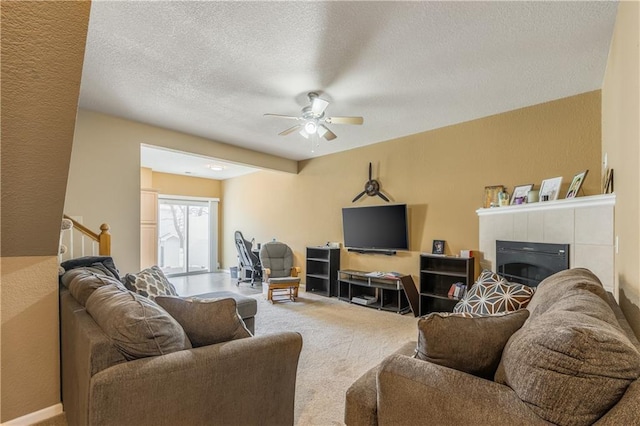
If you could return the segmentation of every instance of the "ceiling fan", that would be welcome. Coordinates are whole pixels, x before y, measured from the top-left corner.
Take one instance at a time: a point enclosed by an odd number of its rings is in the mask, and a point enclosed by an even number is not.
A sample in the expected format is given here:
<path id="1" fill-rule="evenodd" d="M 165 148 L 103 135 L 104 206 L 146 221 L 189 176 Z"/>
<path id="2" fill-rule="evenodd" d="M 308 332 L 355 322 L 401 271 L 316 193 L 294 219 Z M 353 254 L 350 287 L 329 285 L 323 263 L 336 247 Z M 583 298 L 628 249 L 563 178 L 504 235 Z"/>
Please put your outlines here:
<path id="1" fill-rule="evenodd" d="M 372 178 L 372 165 L 373 164 L 369 163 L 369 180 L 365 183 L 364 190 L 355 197 L 351 202 L 354 202 L 361 198 L 365 194 L 369 196 L 378 196 L 389 203 L 389 198 L 380 192 L 380 185 L 378 181 Z"/>
<path id="2" fill-rule="evenodd" d="M 363 117 L 347 117 L 343 116 L 325 117 L 325 111 L 330 102 L 319 97 L 318 93 L 309 91 L 308 96 L 310 104 L 302 109 L 301 115 L 297 116 L 293 116 L 278 114 L 266 113 L 265 116 L 271 116 L 300 121 L 302 122 L 279 133 L 279 135 L 284 136 L 297 131 L 305 138 L 315 134 L 329 141 L 338 137 L 324 124 L 347 124 L 362 125 L 364 120 Z"/>

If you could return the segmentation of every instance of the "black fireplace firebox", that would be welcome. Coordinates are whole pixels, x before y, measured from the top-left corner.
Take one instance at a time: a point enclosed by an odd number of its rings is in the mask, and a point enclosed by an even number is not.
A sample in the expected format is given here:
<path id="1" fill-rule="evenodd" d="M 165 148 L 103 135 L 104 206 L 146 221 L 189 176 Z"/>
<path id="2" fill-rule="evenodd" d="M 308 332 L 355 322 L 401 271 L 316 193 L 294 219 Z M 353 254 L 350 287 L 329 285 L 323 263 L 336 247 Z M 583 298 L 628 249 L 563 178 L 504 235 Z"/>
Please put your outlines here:
<path id="1" fill-rule="evenodd" d="M 534 288 L 545 278 L 555 273 L 569 268 L 569 244 L 536 243 L 498 240 L 496 244 L 496 265 L 498 274 L 504 277 L 511 282 L 521 283 Z"/>

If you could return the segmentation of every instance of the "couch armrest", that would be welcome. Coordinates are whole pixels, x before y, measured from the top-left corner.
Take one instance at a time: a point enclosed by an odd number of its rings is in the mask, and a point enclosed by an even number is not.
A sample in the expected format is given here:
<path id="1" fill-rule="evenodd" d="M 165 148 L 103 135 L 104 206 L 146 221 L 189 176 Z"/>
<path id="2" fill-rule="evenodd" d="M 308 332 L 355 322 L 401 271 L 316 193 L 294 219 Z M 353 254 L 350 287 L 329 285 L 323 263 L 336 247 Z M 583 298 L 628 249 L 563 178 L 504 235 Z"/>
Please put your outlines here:
<path id="1" fill-rule="evenodd" d="M 450 424 L 461 425 L 496 424 L 539 425 L 549 424 L 540 418 L 523 403 L 509 387 L 462 372 L 420 360 L 401 355 L 393 355 L 384 361 L 377 376 L 378 399 L 378 425 L 408 425 L 423 424 L 427 418 L 430 424 Z"/>
<path id="2" fill-rule="evenodd" d="M 90 388 L 89 425 L 118 424 L 144 425 L 179 424 L 203 425 L 208 424 L 247 424 L 280 425 L 293 424 L 295 387 L 297 367 L 303 338 L 296 332 L 284 332 L 276 334 L 247 338 L 119 364 L 100 372 L 93 377 Z"/>

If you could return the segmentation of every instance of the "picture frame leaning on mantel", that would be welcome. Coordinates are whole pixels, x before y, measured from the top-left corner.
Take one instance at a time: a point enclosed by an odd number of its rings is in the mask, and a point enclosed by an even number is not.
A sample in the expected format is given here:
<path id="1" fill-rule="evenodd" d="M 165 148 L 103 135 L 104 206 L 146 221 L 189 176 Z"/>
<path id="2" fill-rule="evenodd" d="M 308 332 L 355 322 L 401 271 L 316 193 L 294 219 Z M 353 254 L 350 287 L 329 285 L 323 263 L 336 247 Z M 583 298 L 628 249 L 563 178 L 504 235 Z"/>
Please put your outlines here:
<path id="1" fill-rule="evenodd" d="M 511 200 L 510 205 L 523 204 L 527 202 L 527 195 L 529 191 L 533 189 L 534 184 L 529 184 L 525 185 L 515 186 L 514 188 Z"/>
<path id="2" fill-rule="evenodd" d="M 557 200 L 559 195 L 560 189 L 562 182 L 563 176 L 547 179 L 542 181 L 539 193 L 539 201 L 550 201 Z"/>
<path id="3" fill-rule="evenodd" d="M 494 185 L 492 186 L 486 186 L 484 192 L 484 197 L 483 208 L 496 207 L 499 205 L 498 194 L 505 190 L 505 185 Z"/>
<path id="4" fill-rule="evenodd" d="M 575 175 L 570 185 L 567 193 L 565 198 L 569 199 L 570 198 L 575 198 L 580 190 L 589 170 L 585 170 Z"/>

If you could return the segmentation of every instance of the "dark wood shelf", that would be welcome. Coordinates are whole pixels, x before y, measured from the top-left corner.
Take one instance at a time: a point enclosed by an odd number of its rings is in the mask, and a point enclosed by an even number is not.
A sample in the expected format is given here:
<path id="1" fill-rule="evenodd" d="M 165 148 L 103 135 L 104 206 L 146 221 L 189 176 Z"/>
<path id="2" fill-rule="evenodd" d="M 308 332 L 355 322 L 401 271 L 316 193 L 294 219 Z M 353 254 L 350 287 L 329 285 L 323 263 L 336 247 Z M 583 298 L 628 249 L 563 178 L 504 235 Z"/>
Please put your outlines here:
<path id="1" fill-rule="evenodd" d="M 449 300 L 457 302 L 461 300 L 461 298 L 451 297 L 447 295 L 432 293 L 420 293 L 420 296 L 430 297 L 434 298 L 443 299 Z"/>
<path id="2" fill-rule="evenodd" d="M 323 246 L 318 246 L 314 247 L 307 247 L 306 270 L 306 278 L 305 285 L 306 291 L 322 295 L 329 297 L 338 295 L 337 283 L 336 279 L 340 264 L 340 249 Z"/>
<path id="3" fill-rule="evenodd" d="M 467 289 L 473 284 L 474 274 L 474 259 L 448 256 L 438 256 L 426 254 L 421 254 L 420 258 L 419 309 L 421 316 L 433 312 L 446 311 L 451 312 L 456 303 L 460 302 L 460 298 L 450 297 L 448 293 L 452 285 L 459 282 L 463 283 Z"/>
<path id="4" fill-rule="evenodd" d="M 420 270 L 421 273 L 430 274 L 444 275 L 458 277 L 466 277 L 467 275 L 466 271 L 461 272 L 451 271 L 439 271 L 436 269 L 428 269 L 424 270 Z"/>

